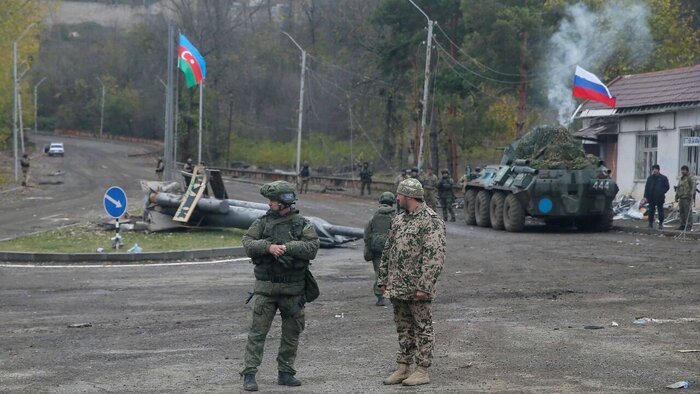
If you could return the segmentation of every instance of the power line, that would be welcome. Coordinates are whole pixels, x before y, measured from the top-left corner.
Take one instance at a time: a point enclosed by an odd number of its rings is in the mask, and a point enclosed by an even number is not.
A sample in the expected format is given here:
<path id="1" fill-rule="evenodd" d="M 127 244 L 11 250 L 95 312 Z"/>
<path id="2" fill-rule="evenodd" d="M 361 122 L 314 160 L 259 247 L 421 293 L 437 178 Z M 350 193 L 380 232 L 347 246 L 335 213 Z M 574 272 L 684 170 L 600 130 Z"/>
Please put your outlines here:
<path id="1" fill-rule="evenodd" d="M 517 81 L 507 81 L 495 79 L 481 74 L 467 67 L 461 63 L 456 59 L 450 55 L 448 51 L 436 40 L 435 41 L 436 45 L 441 49 L 442 49 L 446 56 L 452 60 L 455 64 L 459 66 L 466 71 L 482 79 L 497 83 L 514 85 L 518 85 L 523 82 Z M 528 83 L 527 79 L 524 83 Z"/>

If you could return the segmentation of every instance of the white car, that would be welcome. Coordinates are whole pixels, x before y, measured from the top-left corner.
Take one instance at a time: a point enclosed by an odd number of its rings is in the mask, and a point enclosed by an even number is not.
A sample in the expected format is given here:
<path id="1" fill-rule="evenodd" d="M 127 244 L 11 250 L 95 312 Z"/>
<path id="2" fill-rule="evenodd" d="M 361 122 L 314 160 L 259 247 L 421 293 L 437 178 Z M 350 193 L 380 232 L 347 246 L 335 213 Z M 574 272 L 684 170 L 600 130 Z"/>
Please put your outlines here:
<path id="1" fill-rule="evenodd" d="M 48 151 L 48 156 L 59 156 L 63 157 L 64 155 L 64 146 L 62 142 L 54 142 L 50 144 Z"/>

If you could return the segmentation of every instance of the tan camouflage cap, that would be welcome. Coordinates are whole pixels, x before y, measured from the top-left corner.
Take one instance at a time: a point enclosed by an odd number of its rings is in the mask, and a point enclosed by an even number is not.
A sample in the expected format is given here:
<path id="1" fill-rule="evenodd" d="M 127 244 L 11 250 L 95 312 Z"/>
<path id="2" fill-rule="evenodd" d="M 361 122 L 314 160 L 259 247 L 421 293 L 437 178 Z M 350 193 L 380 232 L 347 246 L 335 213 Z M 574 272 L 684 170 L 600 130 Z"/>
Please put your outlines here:
<path id="1" fill-rule="evenodd" d="M 424 199 L 424 190 L 422 184 L 417 179 L 413 178 L 409 178 L 400 182 L 397 189 L 397 193 L 405 196 L 417 199 Z"/>

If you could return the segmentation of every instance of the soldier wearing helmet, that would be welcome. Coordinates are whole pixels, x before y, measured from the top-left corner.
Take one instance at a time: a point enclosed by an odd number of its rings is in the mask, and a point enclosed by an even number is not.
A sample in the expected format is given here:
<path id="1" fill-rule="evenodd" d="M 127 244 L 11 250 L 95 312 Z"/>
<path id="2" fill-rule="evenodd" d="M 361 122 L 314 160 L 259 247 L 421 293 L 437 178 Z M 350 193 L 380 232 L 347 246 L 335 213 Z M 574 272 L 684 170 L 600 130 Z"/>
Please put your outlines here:
<path id="1" fill-rule="evenodd" d="M 194 167 L 192 159 L 188 157 L 186 161 L 186 163 L 183 168 L 183 171 L 190 174 L 194 171 Z"/>
<path id="2" fill-rule="evenodd" d="M 164 167 L 164 162 L 162 157 L 159 157 L 157 163 L 155 170 L 157 176 L 157 180 L 160 181 L 162 181 L 163 177 Z"/>
<path id="3" fill-rule="evenodd" d="M 455 199 L 454 190 L 454 182 L 450 176 L 448 168 L 441 171 L 442 176 L 437 186 L 438 194 L 442 208 L 443 216 L 443 220 L 447 221 L 449 211 L 450 221 L 455 222 L 456 220 L 454 210 L 452 206 Z"/>
<path id="4" fill-rule="evenodd" d="M 394 219 L 381 260 L 378 277 L 379 287 L 385 297 L 388 297 L 393 305 L 394 317 L 398 333 L 399 351 L 396 361 L 398 365 L 396 370 L 384 380 L 384 384 L 400 384 L 411 386 L 429 383 L 428 369 L 431 365 L 434 336 L 432 324 L 432 304 L 436 291 L 436 283 L 444 264 L 445 254 L 445 226 L 436 213 L 423 202 L 424 191 L 420 182 L 413 178 L 402 181 L 397 190 L 398 200 L 405 211 Z M 411 366 L 415 362 L 418 366 L 412 374 Z"/>
<path id="5" fill-rule="evenodd" d="M 372 261 L 375 274 L 375 281 L 373 287 L 375 295 L 377 298 L 376 306 L 385 306 L 386 302 L 384 297 L 377 284 L 377 277 L 382 253 L 387 240 L 392 221 L 396 215 L 395 209 L 393 207 L 395 200 L 394 194 L 390 192 L 383 192 L 379 198 L 379 208 L 365 227 L 364 232 L 364 259 L 367 261 Z"/>
<path id="6" fill-rule="evenodd" d="M 245 351 L 244 368 L 241 374 L 244 379 L 243 389 L 247 391 L 257 391 L 256 373 L 262 359 L 264 344 L 272 321 L 278 309 L 282 318 L 281 341 L 278 357 L 278 385 L 298 386 L 302 383 L 294 377 L 295 373 L 294 364 L 300 335 L 305 325 L 304 307 L 307 272 L 310 263 L 315 257 L 320 244 L 316 231 L 309 221 L 300 215 L 293 205 L 297 199 L 293 186 L 284 181 L 276 181 L 263 185 L 259 193 L 269 200 L 270 211 L 254 222 L 243 237 L 243 245 L 246 253 L 254 265 L 255 282 L 254 293 L 256 297 L 254 302 L 252 323 Z"/>
<path id="7" fill-rule="evenodd" d="M 419 179 L 424 189 L 424 200 L 431 209 L 436 210 L 436 190 L 439 180 L 433 172 L 432 168 L 429 167 L 424 174 L 419 177 Z"/>

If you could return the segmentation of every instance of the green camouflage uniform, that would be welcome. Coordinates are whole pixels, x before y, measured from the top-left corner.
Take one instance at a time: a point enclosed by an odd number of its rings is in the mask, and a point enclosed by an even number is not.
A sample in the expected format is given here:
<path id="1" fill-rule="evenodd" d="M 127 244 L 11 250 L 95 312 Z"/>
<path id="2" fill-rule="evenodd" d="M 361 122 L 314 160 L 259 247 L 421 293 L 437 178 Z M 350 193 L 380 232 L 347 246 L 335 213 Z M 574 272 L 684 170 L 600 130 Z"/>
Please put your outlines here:
<path id="1" fill-rule="evenodd" d="M 254 222 L 243 237 L 243 245 L 247 255 L 252 259 L 256 281 L 254 291 L 256 297 L 253 309 L 252 324 L 248 337 L 244 360 L 245 367 L 241 374 L 255 374 L 262 359 L 264 343 L 274 317 L 278 309 L 282 319 L 281 342 L 277 359 L 279 371 L 295 374 L 294 364 L 298 345 L 299 336 L 305 326 L 304 309 L 302 296 L 305 288 L 305 274 L 311 260 L 315 257 L 320 244 L 315 228 L 295 210 L 283 217 L 273 210 L 268 213 Z M 271 244 L 284 244 L 288 249 L 283 256 L 276 258 L 268 252 Z"/>
<path id="2" fill-rule="evenodd" d="M 444 223 L 435 212 L 423 203 L 413 213 L 403 212 L 394 219 L 380 265 L 378 280 L 380 285 L 386 286 L 385 296 L 391 299 L 394 310 L 394 318 L 397 329 L 400 348 L 396 362 L 411 365 L 415 359 L 417 366 L 427 367 L 431 366 L 434 338 L 431 305 L 436 293 L 436 282 L 444 265 L 446 236 Z M 428 294 L 428 298 L 423 301 L 415 301 L 415 293 L 420 290 Z"/>
<path id="3" fill-rule="evenodd" d="M 364 257 L 365 261 L 372 261 L 375 274 L 375 279 L 373 287 L 374 293 L 378 298 L 383 297 L 379 288 L 377 279 L 382 252 L 388 236 L 392 221 L 396 215 L 396 211 L 392 205 L 381 204 L 379 208 L 372 218 L 365 227 L 364 232 Z"/>
<path id="4" fill-rule="evenodd" d="M 436 210 L 436 188 L 440 179 L 434 174 L 427 175 L 427 174 L 419 178 L 419 179 L 424 189 L 424 200 L 429 207 L 433 210 Z"/>
<path id="5" fill-rule="evenodd" d="M 454 203 L 455 197 L 453 188 L 454 186 L 454 182 L 449 176 L 445 177 L 443 176 L 438 184 L 438 194 L 439 196 L 443 214 L 443 219 L 447 222 L 449 212 L 451 220 L 455 222 L 455 214 L 452 205 Z"/>
<path id="6" fill-rule="evenodd" d="M 676 190 L 676 198 L 679 203 L 680 226 L 689 229 L 692 225 L 692 218 L 689 216 L 693 197 L 696 187 L 696 182 L 694 177 L 690 174 L 686 176 L 682 176 Z"/>

